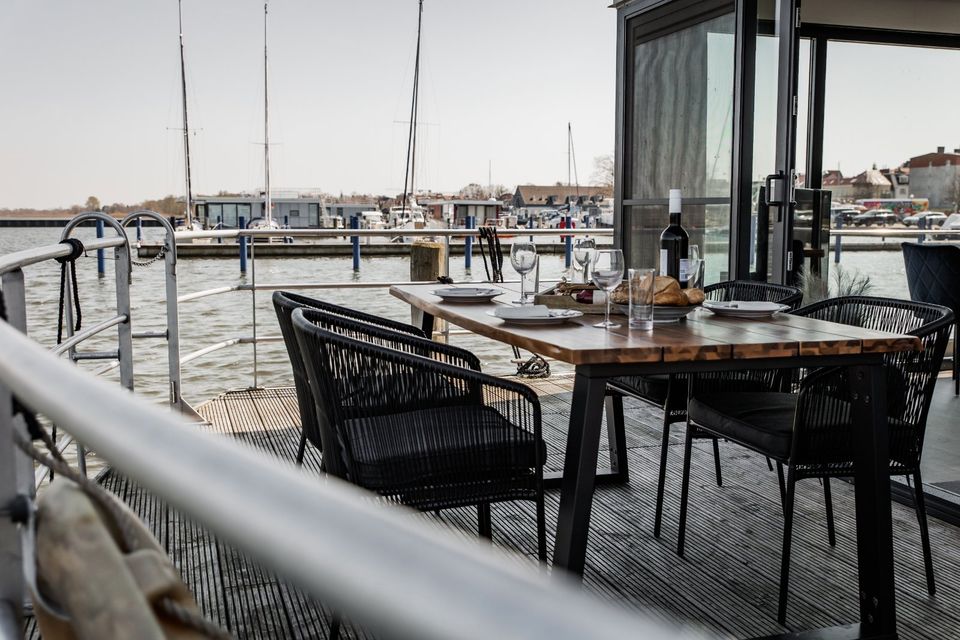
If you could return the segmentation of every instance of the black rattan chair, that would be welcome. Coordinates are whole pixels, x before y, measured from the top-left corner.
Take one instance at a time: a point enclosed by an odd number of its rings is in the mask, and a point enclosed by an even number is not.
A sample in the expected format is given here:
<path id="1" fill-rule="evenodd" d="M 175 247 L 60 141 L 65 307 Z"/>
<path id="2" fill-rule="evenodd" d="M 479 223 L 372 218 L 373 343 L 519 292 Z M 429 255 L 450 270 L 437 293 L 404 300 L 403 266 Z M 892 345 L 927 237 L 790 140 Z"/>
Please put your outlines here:
<path id="1" fill-rule="evenodd" d="M 410 325 L 305 296 L 277 290 L 272 297 L 280 328 L 292 367 L 301 420 L 301 436 L 296 459 L 297 465 L 302 464 L 306 444 L 308 440 L 319 450 L 323 450 L 322 439 L 315 411 L 315 404 L 308 380 L 307 371 L 303 363 L 298 342 L 293 329 L 292 312 L 298 308 L 314 309 L 339 317 L 352 319 L 364 325 L 379 327 L 390 332 L 389 346 L 403 350 L 410 338 L 416 339 L 409 348 L 429 357 L 439 357 L 455 364 L 480 371 L 480 362 L 471 352 L 443 344 L 424 340 L 424 334 L 420 329 Z"/>
<path id="2" fill-rule="evenodd" d="M 659 537 L 661 529 L 666 469 L 671 423 L 686 421 L 687 412 L 688 377 L 684 375 L 651 375 L 619 377 L 608 382 L 607 393 L 613 395 L 613 410 L 622 414 L 623 395 L 642 400 L 663 409 L 663 422 L 654 532 L 654 537 Z M 802 292 L 796 287 L 752 281 L 727 281 L 710 285 L 704 288 L 706 299 L 718 301 L 767 301 L 780 303 L 795 309 L 802 301 Z M 721 487 L 722 481 L 718 439 L 713 438 L 716 484 Z M 622 428 L 622 420 L 615 420 L 608 415 L 607 420 L 612 420 Z"/>
<path id="3" fill-rule="evenodd" d="M 314 310 L 296 309 L 291 317 L 314 397 L 324 451 L 326 471 L 391 500 L 425 511 L 476 505 L 480 535 L 491 538 L 490 504 L 503 501 L 524 500 L 535 501 L 539 559 L 546 560 L 543 472 L 546 450 L 542 437 L 539 399 L 529 387 L 438 359 L 433 342 L 412 337 L 403 342 L 404 351 L 392 347 L 397 333 Z"/>
<path id="4" fill-rule="evenodd" d="M 777 392 L 737 392 L 709 393 L 699 387 L 699 376 L 692 379 L 685 444 L 678 543 L 678 553 L 683 555 L 693 438 L 703 435 L 727 439 L 787 466 L 787 478 L 782 490 L 784 528 L 778 620 L 785 623 L 795 484 L 800 479 L 822 478 L 827 501 L 828 527 L 832 527 L 832 507 L 830 503 L 829 478 L 854 476 L 855 429 L 852 425 L 846 367 L 817 369 L 801 377 L 797 393 Z M 921 352 L 889 353 L 885 358 L 891 475 L 905 475 L 914 481 L 915 507 L 919 521 L 929 593 L 934 594 L 935 586 L 924 502 L 920 465 L 927 415 L 954 316 L 948 308 L 923 303 L 871 297 L 843 297 L 820 302 L 795 311 L 797 315 L 920 337 L 924 346 Z"/>
<path id="5" fill-rule="evenodd" d="M 956 395 L 960 395 L 960 364 L 957 357 L 960 334 L 960 248 L 954 245 L 902 243 L 910 299 L 945 306 L 953 310 L 957 323 L 954 334 L 952 370 Z"/>

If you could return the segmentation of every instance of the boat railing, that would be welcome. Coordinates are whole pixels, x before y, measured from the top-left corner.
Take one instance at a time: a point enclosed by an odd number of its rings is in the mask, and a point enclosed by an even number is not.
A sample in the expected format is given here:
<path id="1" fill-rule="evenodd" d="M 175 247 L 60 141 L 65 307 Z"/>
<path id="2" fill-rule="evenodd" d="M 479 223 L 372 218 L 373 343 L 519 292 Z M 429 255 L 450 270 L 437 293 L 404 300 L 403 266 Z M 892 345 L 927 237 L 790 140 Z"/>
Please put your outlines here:
<path id="1" fill-rule="evenodd" d="M 37 495 L 32 462 L 14 445 L 14 432 L 26 438 L 25 421 L 13 414 L 13 398 L 70 434 L 130 479 L 314 597 L 372 631 L 387 636 L 430 638 L 528 637 L 533 638 L 676 637 L 677 631 L 589 596 L 557 570 L 548 575 L 479 542 L 469 542 L 401 508 L 380 504 L 359 489 L 332 478 L 318 479 L 265 454 L 187 424 L 180 414 L 166 410 L 67 362 L 25 335 L 24 266 L 70 254 L 67 245 L 52 245 L 0 258 L 8 320 L 0 320 L 0 603 L 0 640 L 22 637 L 22 611 L 26 596 L 24 564 L 30 562 L 33 502 Z M 118 314 L 75 336 L 76 343 L 59 349 L 66 354 L 95 333 L 115 327 Z M 123 276 L 122 253 L 128 249 L 124 236 L 89 242 L 87 248 L 115 248 Z M 27 500 L 26 523 L 12 522 L 12 505 Z"/>

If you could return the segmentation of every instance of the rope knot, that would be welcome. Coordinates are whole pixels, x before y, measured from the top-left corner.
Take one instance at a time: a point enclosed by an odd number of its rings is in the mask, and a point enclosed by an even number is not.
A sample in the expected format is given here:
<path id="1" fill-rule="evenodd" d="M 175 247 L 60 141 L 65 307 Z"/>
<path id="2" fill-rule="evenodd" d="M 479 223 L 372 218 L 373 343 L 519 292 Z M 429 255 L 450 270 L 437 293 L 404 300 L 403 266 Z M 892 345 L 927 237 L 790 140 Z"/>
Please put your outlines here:
<path id="1" fill-rule="evenodd" d="M 60 244 L 67 244 L 72 248 L 71 253 L 66 256 L 54 258 L 58 263 L 62 264 L 75 261 L 85 253 L 83 242 L 76 238 L 68 238 L 61 241 Z"/>

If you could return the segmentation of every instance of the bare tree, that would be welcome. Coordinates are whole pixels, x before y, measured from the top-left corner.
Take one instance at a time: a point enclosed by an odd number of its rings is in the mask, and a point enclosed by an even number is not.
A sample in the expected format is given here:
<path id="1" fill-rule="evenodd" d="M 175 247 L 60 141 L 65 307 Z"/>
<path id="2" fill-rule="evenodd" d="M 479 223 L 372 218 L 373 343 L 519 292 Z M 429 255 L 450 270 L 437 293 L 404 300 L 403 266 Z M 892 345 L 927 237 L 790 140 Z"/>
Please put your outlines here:
<path id="1" fill-rule="evenodd" d="M 93 196 L 89 196 L 84 204 L 85 210 L 90 211 L 100 211 L 101 207 L 100 201 L 97 197 Z"/>
<path id="2" fill-rule="evenodd" d="M 594 171 L 591 178 L 594 185 L 612 188 L 614 184 L 614 162 L 613 153 L 597 156 L 594 160 Z"/>

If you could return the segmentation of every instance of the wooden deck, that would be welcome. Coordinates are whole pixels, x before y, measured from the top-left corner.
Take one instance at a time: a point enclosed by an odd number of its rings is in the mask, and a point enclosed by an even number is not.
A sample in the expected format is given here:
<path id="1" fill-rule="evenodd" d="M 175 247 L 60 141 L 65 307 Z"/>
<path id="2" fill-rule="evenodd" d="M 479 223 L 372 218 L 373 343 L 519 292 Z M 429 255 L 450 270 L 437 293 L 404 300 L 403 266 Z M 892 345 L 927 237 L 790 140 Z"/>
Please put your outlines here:
<path id="1" fill-rule="evenodd" d="M 586 588 L 625 606 L 645 610 L 661 619 L 689 624 L 734 637 L 753 637 L 787 631 L 776 622 L 781 532 L 781 515 L 776 475 L 767 471 L 765 460 L 732 445 L 722 445 L 724 487 L 715 486 L 711 451 L 700 446 L 694 452 L 686 558 L 674 554 L 682 429 L 675 428 L 668 475 L 663 539 L 652 538 L 654 502 L 660 433 L 660 412 L 629 400 L 626 407 L 630 484 L 597 489 L 584 582 Z M 325 638 L 329 616 L 325 609 L 116 474 L 107 471 L 102 482 L 126 500 L 150 526 L 194 590 L 206 615 L 242 638 Z M 788 624 L 791 631 L 847 623 L 857 619 L 855 545 L 852 488 L 844 483 L 833 483 L 838 543 L 834 549 L 827 544 L 821 488 L 814 480 L 798 484 Z M 960 637 L 960 530 L 936 520 L 930 521 L 938 594 L 931 598 L 926 593 L 917 521 L 911 508 L 893 504 L 899 630 L 903 639 Z M 229 392 L 199 407 L 209 429 L 244 441 L 292 465 L 299 435 L 297 403 L 292 388 Z M 550 469 L 560 470 L 566 429 L 571 377 L 558 376 L 534 383 L 541 395 Z M 494 543 L 536 558 L 532 505 L 497 505 L 493 507 Z M 475 511 L 469 508 L 439 516 L 466 537 L 475 535 Z M 559 493 L 551 490 L 547 497 L 548 539 L 552 542 Z M 308 447 L 305 467 L 317 472 L 320 458 Z M 352 627 L 347 636 L 364 635 Z"/>

